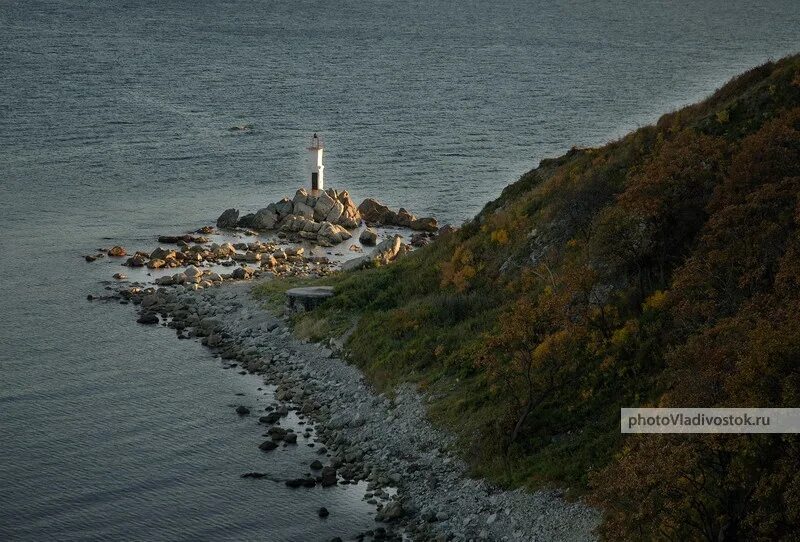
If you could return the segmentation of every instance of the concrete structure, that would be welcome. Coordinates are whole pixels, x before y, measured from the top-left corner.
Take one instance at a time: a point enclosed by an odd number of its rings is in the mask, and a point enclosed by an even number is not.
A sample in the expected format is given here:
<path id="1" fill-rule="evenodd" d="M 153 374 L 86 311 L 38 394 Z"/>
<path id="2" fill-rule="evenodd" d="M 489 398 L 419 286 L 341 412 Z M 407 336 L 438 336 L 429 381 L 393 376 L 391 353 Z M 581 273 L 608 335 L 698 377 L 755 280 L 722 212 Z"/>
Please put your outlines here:
<path id="1" fill-rule="evenodd" d="M 322 162 L 324 145 L 322 137 L 315 132 L 312 137 L 311 144 L 307 149 L 310 153 L 311 181 L 311 185 L 312 195 L 318 195 L 324 188 L 324 167 Z"/>
<path id="2" fill-rule="evenodd" d="M 333 287 L 327 286 L 319 286 L 315 287 L 300 287 L 287 290 L 286 295 L 286 304 L 287 312 L 293 313 L 307 311 L 311 310 L 318 306 L 326 300 L 334 295 Z"/>

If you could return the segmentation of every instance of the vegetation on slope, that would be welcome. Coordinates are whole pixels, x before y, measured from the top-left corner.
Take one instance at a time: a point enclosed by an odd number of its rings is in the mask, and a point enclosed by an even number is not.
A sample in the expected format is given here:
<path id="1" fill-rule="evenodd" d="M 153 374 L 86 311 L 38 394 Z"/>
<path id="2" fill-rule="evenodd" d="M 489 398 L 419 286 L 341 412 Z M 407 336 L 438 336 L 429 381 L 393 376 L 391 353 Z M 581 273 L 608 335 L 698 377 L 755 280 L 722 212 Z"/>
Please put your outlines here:
<path id="1" fill-rule="evenodd" d="M 416 381 L 428 394 L 432 419 L 456 431 L 475 472 L 507 485 L 557 485 L 584 494 L 606 511 L 600 534 L 611 540 L 754 540 L 797 539 L 800 525 L 800 439 L 786 435 L 619 435 L 620 406 L 800 406 L 800 55 L 753 69 L 730 82 L 706 101 L 664 116 L 655 124 L 598 149 L 574 149 L 561 158 L 545 161 L 508 188 L 470 223 L 392 265 L 326 279 L 337 288 L 335 297 L 321 308 L 297 318 L 297 327 L 315 339 L 340 335 L 354 324 L 347 346 L 353 361 L 364 369 L 376 385 L 390 390 L 397 381 Z M 275 283 L 261 287 L 264 292 L 285 287 Z"/>

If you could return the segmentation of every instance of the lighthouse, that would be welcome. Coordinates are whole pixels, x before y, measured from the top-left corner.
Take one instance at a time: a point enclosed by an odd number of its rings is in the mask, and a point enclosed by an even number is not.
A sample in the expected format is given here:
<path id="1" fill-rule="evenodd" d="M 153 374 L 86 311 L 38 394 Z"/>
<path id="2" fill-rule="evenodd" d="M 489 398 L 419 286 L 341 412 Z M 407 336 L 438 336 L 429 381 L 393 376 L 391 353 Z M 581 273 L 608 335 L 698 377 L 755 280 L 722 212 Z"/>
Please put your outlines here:
<path id="1" fill-rule="evenodd" d="M 314 132 L 311 141 L 311 145 L 308 147 L 311 171 L 311 187 L 313 195 L 317 195 L 320 191 L 324 190 L 324 184 L 323 173 L 324 167 L 322 162 L 324 145 L 323 138 Z"/>

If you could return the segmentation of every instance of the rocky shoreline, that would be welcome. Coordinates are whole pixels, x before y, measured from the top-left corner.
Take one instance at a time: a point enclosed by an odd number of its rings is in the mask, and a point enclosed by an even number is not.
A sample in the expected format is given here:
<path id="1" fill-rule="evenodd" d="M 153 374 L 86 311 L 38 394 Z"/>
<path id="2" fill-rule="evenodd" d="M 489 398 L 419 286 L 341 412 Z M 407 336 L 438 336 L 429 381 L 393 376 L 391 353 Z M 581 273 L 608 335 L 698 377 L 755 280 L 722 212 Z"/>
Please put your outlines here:
<path id="1" fill-rule="evenodd" d="M 376 528 L 365 533 L 354 533 L 355 539 L 396 540 L 593 540 L 592 530 L 599 521 L 598 513 L 579 502 L 567 503 L 558 491 L 504 491 L 468 477 L 466 465 L 447 451 L 454 445 L 452 438 L 428 423 L 422 398 L 410 387 L 400 387 L 393 398 L 373 393 L 358 369 L 342 361 L 336 349 L 294 339 L 285 320 L 269 313 L 250 295 L 252 284 L 239 282 L 198 290 L 179 285 L 166 288 L 146 288 L 127 295 L 127 299 L 140 307 L 141 316 L 175 329 L 180 338 L 198 338 L 228 363 L 264 377 L 266 383 L 275 385 L 277 403 L 268 407 L 266 412 L 238 412 L 265 425 L 267 441 L 252 443 L 268 454 L 277 447 L 297 445 L 298 435 L 281 427 L 281 420 L 292 410 L 305 421 L 301 442 L 316 447 L 320 459 L 309 466 L 309 470 L 282 482 L 291 487 L 301 489 L 368 481 L 365 500 L 376 507 Z M 268 478 L 261 472 L 243 473 L 243 477 Z"/>
<path id="2" fill-rule="evenodd" d="M 109 255 L 132 272 L 139 268 L 146 272 L 143 282 L 129 282 L 123 273 L 114 274 L 116 281 L 106 286 L 109 295 L 87 297 L 137 305 L 139 323 L 172 327 L 180 339 L 198 339 L 231 367 L 263 376 L 266 384 L 275 386 L 275 403 L 258 413 L 240 404 L 235 412 L 265 427 L 264 441 L 252 443 L 267 456 L 282 447 L 305 445 L 316 448 L 319 458 L 296 476 L 281 480 L 260 471 L 243 473 L 242 477 L 282 483 L 299 491 L 367 481 L 364 500 L 375 507 L 376 528 L 353 535 L 356 540 L 503 540 L 514 541 L 591 540 L 600 515 L 580 502 L 567 503 L 558 491 L 503 491 L 481 480 L 469 479 L 467 466 L 451 452 L 455 444 L 452 437 L 429 424 L 423 399 L 410 385 L 398 388 L 392 398 L 372 392 L 358 369 L 342 361 L 341 341 L 332 341 L 330 347 L 298 340 L 291 335 L 286 317 L 274 316 L 251 297 L 252 279 L 292 276 L 322 276 L 335 271 L 387 264 L 438 236 L 454 231 L 449 225 L 439 229 L 434 218 L 417 218 L 402 208 L 396 212 L 370 198 L 356 208 L 347 192 L 330 189 L 313 195 L 300 188 L 292 201 L 288 198 L 240 218 L 236 208 L 224 211 L 215 224 L 187 234 L 159 236 L 159 244 L 177 246 L 129 255 L 123 247 L 116 246 L 85 257 L 90 262 Z M 358 244 L 341 249 L 359 227 Z M 410 230 L 410 244 L 406 244 L 395 228 Z M 293 300 L 295 310 L 305 310 L 306 298 Z M 257 238 L 249 242 L 229 241 L 231 235 Z M 292 412 L 299 421 L 294 430 L 286 417 Z M 318 514 L 324 518 L 328 511 L 321 507 Z M 362 256 L 345 254 L 362 251 Z"/>

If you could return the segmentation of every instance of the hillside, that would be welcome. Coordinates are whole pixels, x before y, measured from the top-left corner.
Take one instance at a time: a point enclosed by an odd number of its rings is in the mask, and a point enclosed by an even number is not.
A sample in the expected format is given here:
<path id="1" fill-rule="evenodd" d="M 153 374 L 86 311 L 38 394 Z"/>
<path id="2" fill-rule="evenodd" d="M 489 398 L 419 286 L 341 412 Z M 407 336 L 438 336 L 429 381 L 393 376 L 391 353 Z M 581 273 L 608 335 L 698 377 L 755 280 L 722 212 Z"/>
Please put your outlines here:
<path id="1" fill-rule="evenodd" d="M 390 265 L 326 279 L 337 288 L 335 297 L 319 309 L 296 318 L 296 331 L 317 340 L 351 331 L 346 343 L 351 360 L 365 371 L 376 386 L 389 390 L 400 381 L 416 382 L 429 398 L 430 417 L 459 435 L 462 453 L 477 474 L 510 486 L 557 486 L 586 497 L 606 511 L 601 533 L 606 539 L 763 540 L 800 539 L 800 439 L 783 435 L 620 436 L 620 406 L 800 406 L 800 55 L 753 69 L 730 82 L 705 101 L 664 116 L 656 123 L 600 148 L 574 149 L 558 159 L 546 160 L 509 187 L 462 228 Z M 267 297 L 295 283 L 274 281 L 258 288 Z"/>

